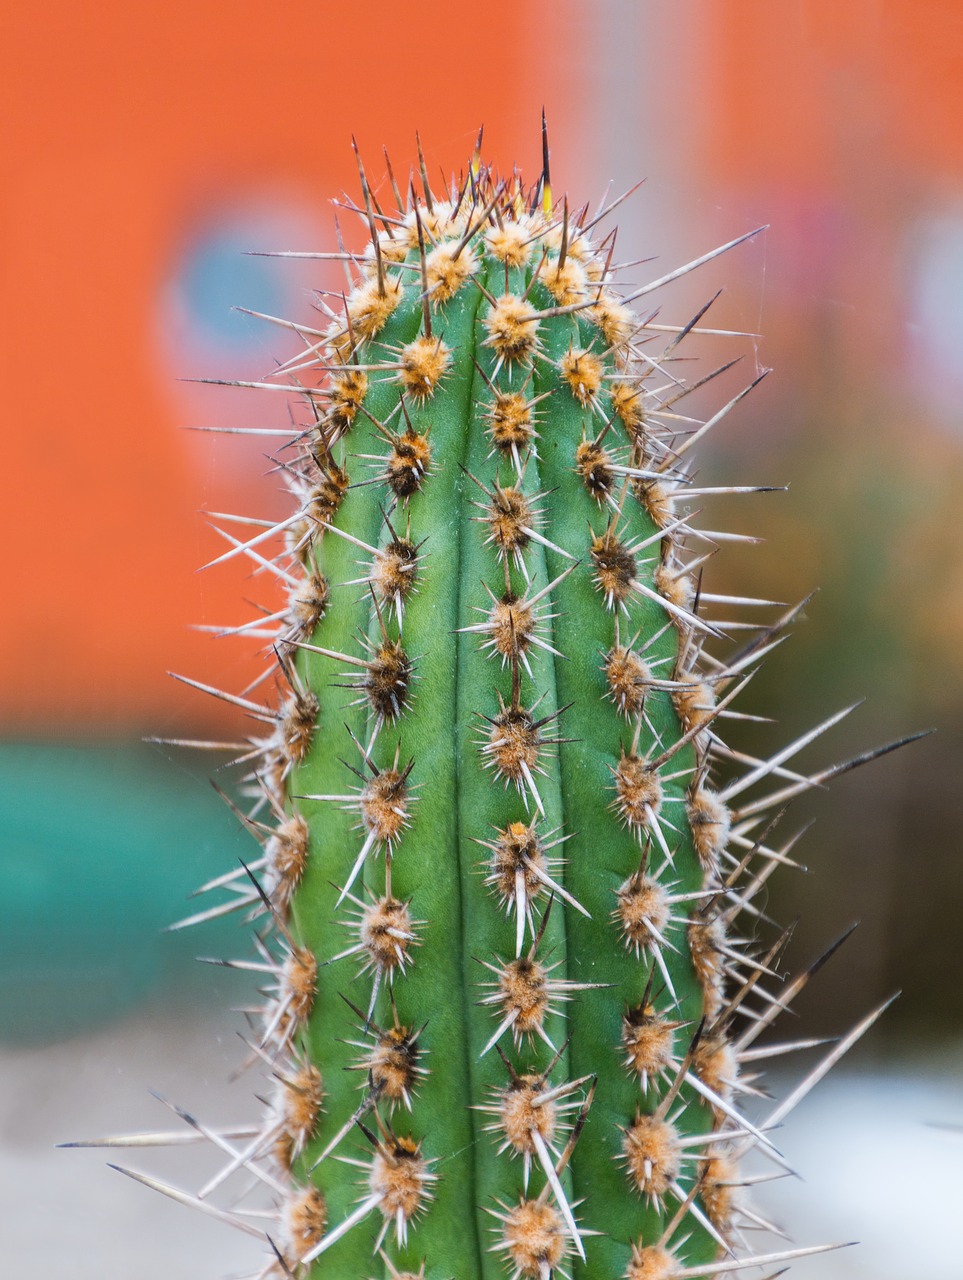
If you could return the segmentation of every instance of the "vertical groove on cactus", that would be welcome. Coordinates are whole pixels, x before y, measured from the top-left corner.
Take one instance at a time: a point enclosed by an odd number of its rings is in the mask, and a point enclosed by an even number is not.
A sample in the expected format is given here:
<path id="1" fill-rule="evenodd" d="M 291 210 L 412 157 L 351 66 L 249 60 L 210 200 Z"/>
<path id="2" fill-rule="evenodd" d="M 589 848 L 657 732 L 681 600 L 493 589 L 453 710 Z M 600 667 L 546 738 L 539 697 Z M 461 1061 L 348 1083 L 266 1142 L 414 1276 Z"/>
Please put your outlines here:
<path id="1" fill-rule="evenodd" d="M 238 555 L 289 591 L 287 609 L 235 630 L 269 637 L 278 662 L 279 710 L 222 694 L 269 728 L 244 757 L 254 807 L 243 820 L 264 849 L 260 860 L 209 886 L 229 897 L 183 924 L 241 909 L 258 919 L 255 962 L 267 992 L 255 1054 L 274 1076 L 274 1096 L 264 1125 L 241 1139 L 216 1138 L 228 1161 L 196 1198 L 134 1175 L 200 1207 L 244 1170 L 280 1194 L 277 1228 L 252 1227 L 238 1207 L 215 1212 L 263 1238 L 270 1251 L 261 1276 L 412 1280 L 581 1277 L 676 1280 L 780 1262 L 822 1247 L 754 1255 L 745 1232 L 766 1223 L 746 1200 L 737 1159 L 753 1147 L 779 1172 L 788 1167 L 770 1133 L 786 1108 L 748 1119 L 743 1104 L 757 1092 L 754 1042 L 810 977 L 783 978 L 777 967 L 785 936 L 766 946 L 743 937 L 761 913 L 753 901 L 792 848 L 769 843 L 790 799 L 868 757 L 808 776 L 787 763 L 839 716 L 762 762 L 728 750 L 719 732 L 734 696 L 798 611 L 759 625 L 736 653 L 722 656 L 733 625 L 705 615 L 765 604 L 703 591 L 703 552 L 722 537 L 693 527 L 690 501 L 712 491 L 692 485 L 689 448 L 737 404 L 743 392 L 704 424 L 686 415 L 683 397 L 722 370 L 687 383 L 675 352 L 705 314 L 678 328 L 632 312 L 613 290 L 612 237 L 591 241 L 599 220 L 554 201 L 545 168 L 533 190 L 484 169 L 476 150 L 466 179 L 439 199 L 424 185 L 387 214 L 360 170 L 368 249 L 351 263 L 360 279 L 325 329 L 294 325 L 305 349 L 265 385 L 291 387 L 308 419 L 281 463 L 298 511 L 279 525 L 243 520 L 222 559 Z M 833 1048 L 791 1096 L 792 1106 L 880 1012 Z M 733 807 L 736 797 L 772 779 L 776 789 Z"/>

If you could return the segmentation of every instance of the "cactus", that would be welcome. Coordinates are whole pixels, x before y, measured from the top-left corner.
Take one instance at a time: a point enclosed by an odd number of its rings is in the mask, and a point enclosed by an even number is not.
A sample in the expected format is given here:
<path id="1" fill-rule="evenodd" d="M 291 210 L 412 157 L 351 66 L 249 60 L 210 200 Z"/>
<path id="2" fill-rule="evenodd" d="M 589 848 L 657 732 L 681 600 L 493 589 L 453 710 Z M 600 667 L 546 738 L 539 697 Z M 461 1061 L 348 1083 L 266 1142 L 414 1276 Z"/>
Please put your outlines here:
<path id="1" fill-rule="evenodd" d="M 711 492 L 690 479 L 691 448 L 740 401 L 745 390 L 702 424 L 679 403 L 693 388 L 672 359 L 708 308 L 682 327 L 630 312 L 629 303 L 731 246 L 727 245 L 621 300 L 611 287 L 613 238 L 595 238 L 600 221 L 553 198 L 546 145 L 543 171 L 533 189 L 484 169 L 476 149 L 466 179 L 439 197 L 423 181 L 386 214 L 360 169 L 367 251 L 340 255 L 358 274 L 349 296 L 321 328 L 290 323 L 304 350 L 260 386 L 294 393 L 306 420 L 280 466 L 294 496 L 294 513 L 279 525 L 253 520 L 221 530 L 235 556 L 271 573 L 289 595 L 281 611 L 236 629 L 270 639 L 281 696 L 276 706 L 219 692 L 265 726 L 244 757 L 255 805 L 242 820 L 263 847 L 260 858 L 210 886 L 230 897 L 183 924 L 238 910 L 257 920 L 257 961 L 269 990 L 255 1049 L 276 1081 L 265 1121 L 245 1140 L 213 1135 L 227 1153 L 225 1170 L 194 1198 L 138 1173 L 133 1176 L 205 1208 L 219 1184 L 245 1169 L 281 1194 L 277 1226 L 263 1232 L 228 1209 L 212 1210 L 271 1243 L 265 1274 L 337 1280 L 595 1277 L 659 1280 L 726 1275 L 825 1247 L 753 1253 L 743 1233 L 762 1221 L 748 1201 L 738 1158 L 754 1147 L 779 1175 L 787 1166 L 771 1132 L 791 1107 L 878 1016 L 878 1009 L 831 1049 L 789 1099 L 752 1121 L 743 1112 L 761 1059 L 815 1042 L 756 1043 L 817 967 L 785 980 L 775 969 L 786 938 L 748 942 L 770 872 L 793 859 L 773 832 L 790 799 L 858 762 L 800 775 L 787 763 L 840 715 L 763 762 L 727 749 L 719 732 L 733 700 L 799 609 L 758 626 L 734 653 L 718 656 L 736 624 L 710 616 L 764 603 L 703 591 L 702 560 L 722 535 L 694 528 L 691 503 Z"/>

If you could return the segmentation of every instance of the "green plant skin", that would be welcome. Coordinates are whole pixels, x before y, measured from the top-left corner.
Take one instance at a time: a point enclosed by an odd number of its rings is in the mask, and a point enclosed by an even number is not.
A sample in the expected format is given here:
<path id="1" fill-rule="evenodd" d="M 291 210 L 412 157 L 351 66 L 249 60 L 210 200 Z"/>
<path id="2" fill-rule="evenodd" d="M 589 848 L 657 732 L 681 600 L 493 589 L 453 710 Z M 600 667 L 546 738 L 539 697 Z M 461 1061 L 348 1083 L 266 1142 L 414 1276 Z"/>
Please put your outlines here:
<path id="1" fill-rule="evenodd" d="M 493 454 L 485 411 L 496 360 L 480 321 L 489 308 L 483 289 L 468 281 L 451 300 L 431 308 L 432 333 L 452 350 L 451 363 L 432 397 L 405 400 L 415 432 L 430 427 L 431 471 L 419 492 L 391 510 L 391 493 L 383 482 L 349 488 L 334 523 L 370 546 L 389 541 L 382 510 L 421 547 L 416 592 L 406 600 L 401 637 L 415 669 L 407 710 L 378 734 L 372 756 L 379 768 L 414 759 L 412 820 L 391 857 L 392 893 L 410 904 L 419 940 L 406 971 L 391 984 L 399 1022 L 420 1028 L 426 1074 L 409 1114 L 400 1107 L 390 1120 L 397 1135 L 412 1134 L 438 1175 L 429 1205 L 410 1222 L 406 1250 L 389 1235 L 385 1246 L 394 1266 L 436 1280 L 484 1280 L 506 1274 L 506 1259 L 491 1251 L 500 1226 L 487 1210 L 511 1207 L 522 1193 L 521 1160 L 499 1152 L 496 1135 L 481 1131 L 492 1117 L 475 1110 L 507 1082 L 507 1071 L 494 1051 L 481 1054 L 501 1015 L 480 1003 L 493 976 L 481 962 L 498 965 L 514 956 L 515 926 L 484 883 L 485 850 L 477 844 L 510 823 L 537 816 L 528 799 L 486 770 L 479 746 L 511 685 L 510 670 L 482 649 L 480 635 L 458 631 L 480 621 L 490 602 L 482 583 L 500 594 L 505 569 L 485 537 L 483 485 L 514 483 L 514 466 Z M 543 1029 L 562 1052 L 551 1081 L 596 1076 L 595 1096 L 563 1182 L 577 1203 L 580 1225 L 602 1234 L 585 1237 L 588 1266 L 571 1257 L 575 1276 L 624 1276 L 633 1240 L 655 1241 L 677 1204 L 651 1208 L 631 1185 L 621 1157 L 624 1131 L 639 1110 L 652 1110 L 667 1086 L 651 1083 L 647 1095 L 623 1064 L 621 1017 L 644 993 L 651 966 L 624 946 L 612 917 L 618 887 L 639 868 L 641 844 L 612 811 L 614 769 L 635 728 L 609 700 L 603 661 L 613 642 L 613 616 L 593 579 L 589 527 L 601 534 L 612 513 L 588 492 L 573 463 L 579 442 L 598 433 L 601 420 L 579 402 L 555 367 L 573 344 L 603 353 L 606 345 L 592 321 L 563 314 L 541 320 L 535 369 L 520 361 L 499 371 L 497 387 L 546 397 L 538 406 L 538 453 L 525 466 L 524 492 L 542 497 L 540 532 L 570 557 L 533 542 L 524 555 L 534 591 L 576 565 L 552 593 L 549 641 L 563 659 L 532 646 L 521 679 L 521 706 L 538 702 L 539 719 L 567 707 L 545 734 L 567 740 L 540 754 L 541 831 L 566 834 L 564 886 L 592 918 L 555 899 L 539 949 L 561 980 L 592 984 L 546 1018 Z M 307 818 L 311 833 L 308 865 L 293 900 L 293 932 L 318 958 L 317 993 L 304 1037 L 308 1055 L 322 1073 L 326 1098 L 316 1135 L 294 1170 L 317 1181 L 326 1202 L 329 1230 L 349 1215 L 366 1193 L 364 1171 L 337 1158 L 370 1159 L 371 1147 L 357 1128 L 309 1175 L 329 1139 L 356 1114 L 364 1094 L 364 1075 L 348 1068 L 359 1061 L 359 1021 L 342 997 L 367 1010 L 372 976 L 358 978 L 359 956 L 334 960 L 355 938 L 342 924 L 355 909 L 337 900 L 361 846 L 357 811 L 309 796 L 346 794 L 362 764 L 356 744 L 370 738 L 372 713 L 344 688 L 345 664 L 304 649 L 297 667 L 319 701 L 318 725 L 308 756 L 288 781 L 289 803 Z M 360 634 L 377 644 L 381 629 L 369 595 L 358 585 L 360 552 L 328 532 L 316 557 L 331 586 L 331 601 L 310 642 L 333 652 L 361 654 Z M 356 455 L 387 455 L 372 417 L 400 431 L 398 377 L 385 372 L 369 375 L 369 391 L 347 437 L 345 464 L 353 479 L 374 475 Z M 371 1254 L 383 1218 L 377 1210 L 316 1259 L 310 1275 L 338 1280 L 388 1273 Z M 375 339 L 359 346 L 358 364 L 387 364 L 388 353 L 424 331 L 417 276 L 407 271 L 404 298 Z M 676 660 L 679 632 L 659 603 L 634 596 L 622 634 L 641 633 L 637 648 L 661 631 L 646 658 Z M 702 1014 L 702 993 L 686 953 L 685 928 L 672 923 L 664 936 L 679 953 L 665 952 L 680 1006 L 673 1015 L 696 1026 Z M 683 893 L 703 887 L 681 803 L 672 806 L 674 863 L 664 876 Z M 643 723 L 637 754 L 657 755 L 681 736 L 668 693 L 654 691 L 645 706 L 660 743 Z M 519 1070 L 543 1071 L 554 1054 L 539 1038 L 516 1045 L 507 1031 L 498 1043 Z M 622 502 L 618 533 L 628 543 L 658 532 L 644 506 L 631 497 Z M 678 1132 L 705 1132 L 713 1126 L 710 1110 L 683 1085 Z M 385 884 L 385 852 L 371 852 L 351 894 L 381 895 Z M 689 1263 L 714 1258 L 718 1246 L 698 1223 L 689 1222 L 690 1238 L 678 1257 Z M 686 775 L 665 784 L 665 799 L 684 798 L 696 761 L 689 745 L 664 770 Z M 494 298 L 506 291 L 506 266 L 489 254 L 476 278 Z M 508 274 L 509 292 L 528 290 L 538 256 Z M 546 287 L 536 283 L 528 297 L 539 311 L 557 305 Z M 372 1017 L 390 1026 L 390 1003 L 384 982 Z M 660 546 L 655 542 L 639 574 L 651 586 Z M 545 1178 L 535 1163 L 529 1193 L 541 1191 Z M 615 417 L 605 392 L 598 398 L 605 418 Z M 513 587 L 524 592 L 524 579 L 512 568 Z M 393 637 L 398 625 L 385 609 L 386 626 Z"/>
<path id="2" fill-rule="evenodd" d="M 641 966 L 615 939 L 610 915 L 615 891 L 639 866 L 638 844 L 616 828 L 610 809 L 613 757 L 632 732 L 608 699 L 600 658 L 612 645 L 612 623 L 587 572 L 566 578 L 557 591 L 556 646 L 574 660 L 556 666 L 560 702 L 576 702 L 579 741 L 561 745 L 560 774 L 574 835 L 568 846 L 570 892 L 591 912 L 591 920 L 571 911 L 566 917 L 572 979 L 606 984 L 593 1000 L 577 1003 L 570 1012 L 573 1075 L 599 1072 L 595 1105 L 608 1122 L 586 1126 L 573 1169 L 576 1197 L 592 1197 L 592 1225 L 605 1234 L 593 1244 L 592 1258 L 603 1274 L 623 1275 L 627 1261 L 626 1226 L 633 1239 L 658 1237 L 658 1217 L 626 1195 L 626 1175 L 618 1161 L 623 1127 L 639 1102 L 638 1084 L 623 1068 L 619 1049 L 620 1017 L 625 1006 L 641 1000 L 646 979 Z M 561 447 L 546 449 L 542 472 L 543 487 L 554 489 L 548 538 L 559 543 L 574 521 L 589 519 L 599 533 L 605 524 L 568 460 L 582 436 L 584 415 L 552 369 L 536 379 L 537 392 L 551 391 L 557 400 L 557 432 Z M 685 932 L 675 928 L 666 936 L 682 953 L 667 959 L 680 1003 L 678 1017 L 697 1023 L 702 1014 L 702 994 L 685 953 Z M 602 347 L 597 331 L 574 318 L 560 317 L 545 336 L 545 354 L 558 361 L 571 346 Z M 638 754 L 659 753 L 681 737 L 678 719 L 667 694 L 655 694 L 647 703 L 648 714 L 661 742 L 641 741 Z M 670 875 L 682 893 L 701 889 L 703 877 L 684 820 L 677 823 L 681 837 Z M 630 634 L 653 635 L 665 626 L 666 612 L 656 603 L 644 599 L 633 607 Z M 657 528 L 640 502 L 625 506 L 622 524 L 624 541 L 650 537 Z M 682 1131 L 702 1132 L 710 1127 L 703 1104 L 691 1101 L 678 1125 Z M 675 659 L 679 636 L 671 626 L 646 657 Z M 715 1247 L 697 1235 L 688 1258 L 695 1262 L 713 1256 Z M 667 771 L 693 770 L 695 763 L 693 749 L 684 747 Z M 685 779 L 665 783 L 664 796 L 685 796 Z M 655 557 L 646 579 L 651 586 Z"/>

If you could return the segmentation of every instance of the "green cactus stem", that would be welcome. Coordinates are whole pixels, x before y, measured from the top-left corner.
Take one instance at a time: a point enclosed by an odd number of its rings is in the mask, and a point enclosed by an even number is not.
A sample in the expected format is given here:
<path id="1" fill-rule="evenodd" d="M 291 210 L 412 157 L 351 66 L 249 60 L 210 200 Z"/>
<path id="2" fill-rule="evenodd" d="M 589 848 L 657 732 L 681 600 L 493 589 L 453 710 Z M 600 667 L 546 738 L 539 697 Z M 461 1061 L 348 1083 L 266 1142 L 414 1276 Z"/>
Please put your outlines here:
<path id="1" fill-rule="evenodd" d="M 774 1145 L 778 1109 L 751 1122 L 743 1112 L 756 1040 L 808 979 L 779 977 L 780 940 L 747 943 L 769 873 L 791 857 L 772 837 L 787 801 L 854 762 L 809 777 L 787 763 L 838 716 L 763 763 L 730 753 L 720 733 L 732 699 L 797 611 L 760 625 L 734 653 L 724 615 L 748 602 L 702 591 L 702 563 L 717 539 L 692 523 L 701 495 L 690 474 L 690 448 L 742 398 L 740 394 L 704 424 L 687 415 L 684 397 L 705 375 L 686 381 L 677 348 L 703 318 L 677 328 L 632 312 L 612 287 L 611 239 L 553 195 L 545 167 L 533 189 L 488 171 L 475 152 L 466 178 L 439 197 L 424 184 L 386 214 L 360 171 L 368 249 L 351 263 L 358 283 L 320 328 L 292 324 L 304 349 L 263 386 L 289 389 L 302 409 L 302 431 L 280 460 L 296 509 L 283 524 L 228 534 L 228 552 L 278 576 L 290 595 L 272 644 L 283 694 L 276 709 L 244 697 L 234 701 L 269 728 L 251 743 L 249 774 L 257 798 L 248 824 L 264 855 L 214 887 L 231 897 L 193 920 L 242 909 L 259 918 L 259 966 L 269 987 L 256 1051 L 272 1071 L 276 1088 L 266 1120 L 197 1199 L 247 1170 L 282 1193 L 264 1276 L 410 1280 L 665 1280 L 720 1275 L 816 1249 L 753 1255 L 742 1233 L 756 1224 L 737 1161 L 752 1146 L 779 1172 L 787 1165 Z M 838 1057 L 876 1015 L 832 1049 Z"/>

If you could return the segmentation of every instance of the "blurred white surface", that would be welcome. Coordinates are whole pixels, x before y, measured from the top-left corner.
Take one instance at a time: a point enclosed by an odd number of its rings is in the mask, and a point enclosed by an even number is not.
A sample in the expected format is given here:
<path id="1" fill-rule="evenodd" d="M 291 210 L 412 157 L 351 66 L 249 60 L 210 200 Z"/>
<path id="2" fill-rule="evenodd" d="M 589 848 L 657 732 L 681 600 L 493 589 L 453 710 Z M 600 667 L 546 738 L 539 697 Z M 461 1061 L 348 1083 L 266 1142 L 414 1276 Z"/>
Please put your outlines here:
<path id="1" fill-rule="evenodd" d="M 3 1226 L 0 1236 L 0 1275 L 10 1278 L 35 1274 L 43 1258 L 43 1271 L 75 1280 L 201 1280 L 254 1271 L 260 1255 L 258 1242 L 171 1201 L 106 1167 L 108 1160 L 191 1188 L 213 1169 L 209 1156 L 197 1150 L 59 1150 L 55 1143 L 149 1130 L 175 1130 L 186 1126 L 147 1092 L 153 1088 L 210 1122 L 235 1123 L 256 1114 L 250 1077 L 228 1084 L 229 1073 L 241 1062 L 245 1050 L 227 1019 L 202 1021 L 157 1014 L 41 1049 L 0 1049 L 0 1182 Z"/>
<path id="2" fill-rule="evenodd" d="M 801 1177 L 772 1182 L 755 1199 L 800 1244 L 855 1241 L 857 1246 L 795 1264 L 791 1274 L 816 1280 L 958 1280 L 963 1272 L 963 1054 L 936 1053 L 931 1057 L 862 1073 L 840 1070 L 826 1078 L 773 1138 Z M 786 1092 L 774 1081 L 776 1094 Z"/>

